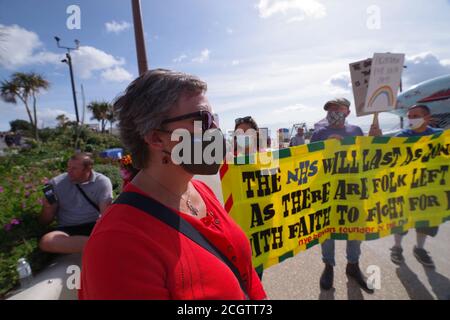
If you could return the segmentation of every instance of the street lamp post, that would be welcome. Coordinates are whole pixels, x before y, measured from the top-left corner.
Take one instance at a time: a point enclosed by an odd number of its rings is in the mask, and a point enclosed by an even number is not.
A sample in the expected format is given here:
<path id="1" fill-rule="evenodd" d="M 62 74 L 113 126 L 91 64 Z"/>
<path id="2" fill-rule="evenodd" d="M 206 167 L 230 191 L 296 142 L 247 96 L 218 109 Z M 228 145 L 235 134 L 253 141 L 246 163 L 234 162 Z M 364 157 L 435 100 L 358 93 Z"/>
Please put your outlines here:
<path id="1" fill-rule="evenodd" d="M 73 73 L 72 61 L 70 53 L 71 50 L 78 50 L 79 46 L 79 41 L 75 40 L 76 47 L 69 47 L 61 46 L 59 42 L 60 42 L 60 38 L 56 36 L 54 37 L 57 43 L 58 48 L 63 48 L 67 50 L 66 57 L 68 59 L 64 59 L 60 61 L 69 65 L 70 74 L 72 90 L 74 105 L 76 116 L 76 124 L 78 127 L 79 121 L 80 123 L 79 117 L 77 101 L 76 95 L 74 78 Z"/>
<path id="2" fill-rule="evenodd" d="M 133 21 L 135 36 L 136 47 L 139 75 L 141 75 L 148 70 L 148 66 L 146 52 L 145 44 L 143 27 L 141 11 L 140 4 L 140 0 L 131 0 L 133 17 Z"/>

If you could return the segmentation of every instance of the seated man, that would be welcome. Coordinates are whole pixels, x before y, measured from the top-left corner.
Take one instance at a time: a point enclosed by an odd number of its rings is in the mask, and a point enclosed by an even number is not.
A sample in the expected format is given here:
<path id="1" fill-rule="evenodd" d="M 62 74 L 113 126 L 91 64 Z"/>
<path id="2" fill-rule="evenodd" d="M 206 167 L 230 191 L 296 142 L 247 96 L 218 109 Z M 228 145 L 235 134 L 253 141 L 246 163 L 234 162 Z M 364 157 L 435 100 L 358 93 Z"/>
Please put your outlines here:
<path id="1" fill-rule="evenodd" d="M 43 224 L 50 224 L 56 216 L 58 222 L 58 226 L 56 230 L 45 234 L 41 239 L 39 245 L 42 251 L 57 253 L 78 253 L 82 252 L 85 244 L 99 217 L 112 202 L 112 185 L 109 178 L 92 170 L 93 162 L 90 153 L 76 153 L 68 162 L 68 166 L 67 173 L 62 174 L 50 180 L 50 184 L 53 188 L 56 199 L 55 203 L 50 203 L 44 196 L 43 203 L 43 207 L 39 221 Z"/>

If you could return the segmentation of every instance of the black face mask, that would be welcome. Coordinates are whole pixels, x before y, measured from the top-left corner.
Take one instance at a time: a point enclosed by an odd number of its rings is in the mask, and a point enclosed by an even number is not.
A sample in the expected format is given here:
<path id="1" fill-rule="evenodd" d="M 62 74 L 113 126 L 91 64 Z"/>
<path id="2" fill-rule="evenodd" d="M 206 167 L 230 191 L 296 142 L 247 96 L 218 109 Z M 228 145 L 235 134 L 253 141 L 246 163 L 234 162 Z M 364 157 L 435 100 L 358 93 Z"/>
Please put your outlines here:
<path id="1" fill-rule="evenodd" d="M 189 163 L 181 163 L 180 166 L 182 166 L 184 170 L 192 174 L 197 175 L 215 175 L 218 171 L 222 162 L 226 155 L 226 143 L 225 138 L 222 133 L 220 129 L 210 129 L 207 131 L 216 130 L 221 133 L 213 135 L 211 141 L 198 140 L 195 136 L 191 136 L 190 147 L 190 159 Z M 201 159 L 201 163 L 195 163 L 194 155 L 196 150 L 201 150 L 202 154 Z M 205 149 L 208 149 L 206 156 L 211 156 L 211 158 L 216 160 L 211 163 L 205 162 Z M 167 154 L 171 155 L 171 153 L 165 150 L 163 152 Z M 180 157 L 183 157 L 183 152 L 181 149 L 180 153 Z M 217 157 L 215 156 L 217 151 L 222 152 L 222 154 L 217 154 Z M 215 141 L 220 137 L 222 138 L 218 141 Z M 220 157 L 221 162 L 216 158 Z"/>

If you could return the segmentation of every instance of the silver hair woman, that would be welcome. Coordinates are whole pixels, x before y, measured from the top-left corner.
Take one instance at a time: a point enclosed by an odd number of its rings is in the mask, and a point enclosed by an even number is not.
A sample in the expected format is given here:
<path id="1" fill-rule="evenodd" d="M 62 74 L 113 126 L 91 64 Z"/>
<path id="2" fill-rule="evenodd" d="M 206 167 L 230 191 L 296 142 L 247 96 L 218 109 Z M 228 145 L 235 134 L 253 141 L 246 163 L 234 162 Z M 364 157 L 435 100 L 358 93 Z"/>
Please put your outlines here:
<path id="1" fill-rule="evenodd" d="M 148 71 L 130 84 L 125 93 L 116 100 L 114 106 L 119 119 L 120 134 L 125 147 L 130 150 L 134 164 L 140 171 L 98 223 L 84 251 L 80 299 L 264 299 L 266 295 L 252 265 L 250 244 L 244 233 L 230 218 L 210 189 L 203 183 L 192 178 L 197 174 L 217 174 L 220 163 L 208 161 L 192 162 L 194 156 L 185 158 L 181 163 L 174 162 L 174 154 L 181 141 L 172 141 L 172 133 L 181 130 L 191 135 L 182 139 L 188 147 L 182 150 L 182 155 L 200 150 L 203 154 L 213 141 L 223 146 L 223 138 L 215 122 L 209 101 L 205 95 L 207 84 L 194 76 L 168 70 L 159 69 Z M 195 138 L 198 130 L 205 135 L 212 132 L 215 138 L 207 142 Z M 153 204 L 145 209 L 129 199 Z M 180 230 L 185 223 L 190 228 L 190 234 Z"/>

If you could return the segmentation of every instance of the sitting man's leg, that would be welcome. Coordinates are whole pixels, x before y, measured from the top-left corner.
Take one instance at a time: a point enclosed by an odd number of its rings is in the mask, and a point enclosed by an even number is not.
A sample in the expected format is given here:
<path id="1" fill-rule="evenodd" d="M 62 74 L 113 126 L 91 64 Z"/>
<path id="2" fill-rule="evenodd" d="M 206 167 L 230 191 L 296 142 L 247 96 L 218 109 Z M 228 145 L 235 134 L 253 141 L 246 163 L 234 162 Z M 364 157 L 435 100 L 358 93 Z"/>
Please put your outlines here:
<path id="1" fill-rule="evenodd" d="M 75 253 L 81 253 L 83 250 L 95 225 L 95 222 L 89 223 L 75 226 L 61 227 L 54 231 L 48 233 L 43 236 L 40 241 L 39 245 L 40 249 L 47 252 L 68 254 Z"/>
<path id="2" fill-rule="evenodd" d="M 81 253 L 83 250 L 85 245 L 89 238 L 88 236 L 82 236 L 78 235 L 72 236 L 62 231 L 53 231 L 44 235 L 41 239 L 39 243 L 39 248 L 43 251 L 54 253 L 61 253 L 66 254 L 77 253 Z"/>

